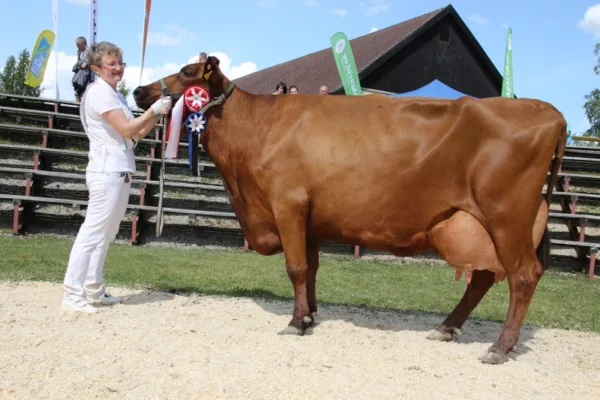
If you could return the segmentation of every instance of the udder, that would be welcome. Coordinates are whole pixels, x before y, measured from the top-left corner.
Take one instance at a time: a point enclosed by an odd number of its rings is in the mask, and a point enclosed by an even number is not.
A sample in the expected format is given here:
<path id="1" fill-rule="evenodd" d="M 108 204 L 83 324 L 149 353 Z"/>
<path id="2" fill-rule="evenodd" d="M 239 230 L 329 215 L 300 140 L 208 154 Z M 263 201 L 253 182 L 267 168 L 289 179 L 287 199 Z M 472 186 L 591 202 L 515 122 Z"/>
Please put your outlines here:
<path id="1" fill-rule="evenodd" d="M 495 247 L 490 236 L 481 223 L 469 213 L 462 211 L 458 211 L 450 218 L 436 225 L 429 233 L 429 240 L 440 256 L 458 271 L 455 278 L 459 279 L 462 273 L 467 272 L 467 282 L 469 282 L 473 270 L 490 270 L 495 273 L 497 283 L 505 278 L 505 271 L 498 258 Z M 543 200 L 540 205 L 532 234 L 533 242 L 536 249 L 541 241 L 548 220 L 548 206 Z"/>

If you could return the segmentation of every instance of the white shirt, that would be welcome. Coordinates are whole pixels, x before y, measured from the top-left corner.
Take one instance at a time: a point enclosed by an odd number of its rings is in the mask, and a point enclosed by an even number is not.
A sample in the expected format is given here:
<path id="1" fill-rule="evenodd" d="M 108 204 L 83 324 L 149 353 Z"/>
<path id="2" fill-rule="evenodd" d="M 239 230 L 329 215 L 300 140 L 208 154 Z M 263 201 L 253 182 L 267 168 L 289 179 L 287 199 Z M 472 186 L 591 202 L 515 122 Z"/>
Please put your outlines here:
<path id="1" fill-rule="evenodd" d="M 89 160 L 87 170 L 93 172 L 135 172 L 136 168 L 133 150 L 138 141 L 133 141 L 124 137 L 105 120 L 100 116 L 105 112 L 121 108 L 129 120 L 134 119 L 133 115 L 121 93 L 114 89 L 99 76 L 96 82 L 89 85 L 83 97 L 80 111 L 82 122 L 90 142 L 90 146 L 88 156 Z"/>

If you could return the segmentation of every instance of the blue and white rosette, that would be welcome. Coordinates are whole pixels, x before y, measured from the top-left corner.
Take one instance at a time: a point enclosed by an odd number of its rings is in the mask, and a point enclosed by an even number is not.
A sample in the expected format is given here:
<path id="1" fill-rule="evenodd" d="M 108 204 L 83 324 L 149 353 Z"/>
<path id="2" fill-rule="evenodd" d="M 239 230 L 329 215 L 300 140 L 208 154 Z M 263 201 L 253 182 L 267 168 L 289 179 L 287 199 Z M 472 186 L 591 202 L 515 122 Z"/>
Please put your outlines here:
<path id="1" fill-rule="evenodd" d="M 190 165 L 190 170 L 192 170 L 192 164 L 194 156 L 194 136 L 200 136 L 204 131 L 206 127 L 207 120 L 203 113 L 198 111 L 189 115 L 185 122 L 185 126 L 189 134 L 188 137 L 188 153 Z"/>

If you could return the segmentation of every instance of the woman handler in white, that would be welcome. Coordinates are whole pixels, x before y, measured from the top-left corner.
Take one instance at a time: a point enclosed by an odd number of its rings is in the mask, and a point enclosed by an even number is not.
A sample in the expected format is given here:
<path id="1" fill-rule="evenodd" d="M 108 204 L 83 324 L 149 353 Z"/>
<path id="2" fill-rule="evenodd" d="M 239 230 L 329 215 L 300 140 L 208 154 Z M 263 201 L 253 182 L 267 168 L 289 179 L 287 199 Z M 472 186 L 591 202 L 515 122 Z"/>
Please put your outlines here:
<path id="1" fill-rule="evenodd" d="M 133 151 L 138 141 L 149 133 L 156 124 L 161 114 L 166 114 L 171 110 L 172 103 L 170 98 L 162 98 L 157 101 L 141 116 L 134 118 L 123 96 L 117 90 L 117 85 L 123 77 L 125 63 L 122 62 L 122 50 L 113 44 L 106 42 L 101 42 L 88 47 L 87 60 L 88 64 L 97 76 L 97 81 L 88 86 L 80 105 L 81 120 L 89 139 L 89 160 L 86 172 L 86 181 L 89 193 L 89 200 L 85 218 L 72 248 L 64 281 L 64 293 L 62 308 L 92 313 L 98 310 L 88 300 L 109 304 L 119 303 L 121 298 L 107 294 L 104 283 L 103 269 L 109 245 L 115 238 L 128 204 L 131 181 L 131 176 L 136 170 Z"/>

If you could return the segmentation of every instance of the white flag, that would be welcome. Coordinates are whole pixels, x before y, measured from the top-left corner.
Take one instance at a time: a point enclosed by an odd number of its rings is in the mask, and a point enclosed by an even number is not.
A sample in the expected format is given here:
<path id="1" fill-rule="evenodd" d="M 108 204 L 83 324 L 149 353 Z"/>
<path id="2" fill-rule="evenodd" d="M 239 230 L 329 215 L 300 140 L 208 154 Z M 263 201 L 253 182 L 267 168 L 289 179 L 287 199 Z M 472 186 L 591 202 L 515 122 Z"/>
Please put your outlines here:
<path id="1" fill-rule="evenodd" d="M 89 15 L 89 32 L 88 45 L 90 46 L 96 43 L 97 39 L 98 17 L 98 0 L 90 0 Z"/>

